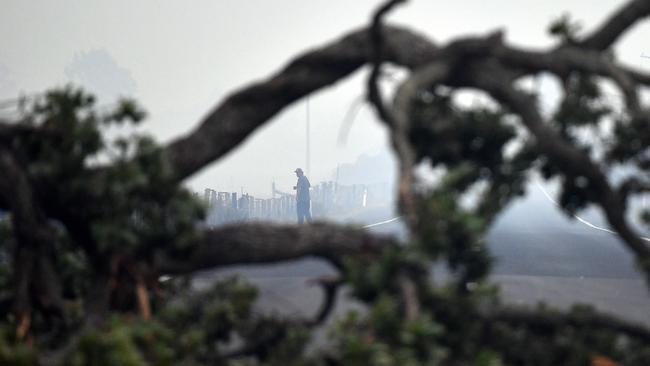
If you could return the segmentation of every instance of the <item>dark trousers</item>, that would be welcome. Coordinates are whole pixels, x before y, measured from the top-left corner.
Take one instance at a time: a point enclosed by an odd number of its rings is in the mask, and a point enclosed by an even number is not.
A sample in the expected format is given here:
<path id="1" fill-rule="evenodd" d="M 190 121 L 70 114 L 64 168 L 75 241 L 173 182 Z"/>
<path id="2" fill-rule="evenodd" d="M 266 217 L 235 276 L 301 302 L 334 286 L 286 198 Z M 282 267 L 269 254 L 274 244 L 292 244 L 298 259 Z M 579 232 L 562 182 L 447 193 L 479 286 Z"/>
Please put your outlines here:
<path id="1" fill-rule="evenodd" d="M 306 218 L 307 222 L 311 222 L 312 220 L 310 210 L 310 202 L 308 201 L 297 201 L 297 210 L 298 224 L 302 224 Z"/>

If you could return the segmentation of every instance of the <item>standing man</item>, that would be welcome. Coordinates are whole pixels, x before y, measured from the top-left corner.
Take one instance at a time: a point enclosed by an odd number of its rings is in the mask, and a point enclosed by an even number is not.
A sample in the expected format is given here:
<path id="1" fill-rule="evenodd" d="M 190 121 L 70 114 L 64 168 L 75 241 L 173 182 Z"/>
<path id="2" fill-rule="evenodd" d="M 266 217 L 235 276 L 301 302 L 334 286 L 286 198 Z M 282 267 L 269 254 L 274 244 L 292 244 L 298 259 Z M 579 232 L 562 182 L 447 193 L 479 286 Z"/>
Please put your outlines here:
<path id="1" fill-rule="evenodd" d="M 297 191 L 296 192 L 297 215 L 299 224 L 303 223 L 305 219 L 309 222 L 311 222 L 310 205 L 310 195 L 309 191 L 310 187 L 310 183 L 300 167 L 295 170 L 296 175 L 298 178 L 297 185 L 292 188 Z"/>

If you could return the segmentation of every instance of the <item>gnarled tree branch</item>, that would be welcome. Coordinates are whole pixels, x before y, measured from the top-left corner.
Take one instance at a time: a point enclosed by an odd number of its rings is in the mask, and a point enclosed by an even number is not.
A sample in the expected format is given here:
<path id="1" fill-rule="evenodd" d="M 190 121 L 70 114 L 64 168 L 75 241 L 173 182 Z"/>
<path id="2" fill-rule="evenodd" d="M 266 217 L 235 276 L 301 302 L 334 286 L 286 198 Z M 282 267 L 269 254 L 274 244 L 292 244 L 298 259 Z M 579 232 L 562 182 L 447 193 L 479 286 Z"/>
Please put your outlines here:
<path id="1" fill-rule="evenodd" d="M 229 96 L 201 122 L 200 126 L 190 134 L 174 142 L 166 149 L 178 180 L 182 180 L 230 151 L 255 130 L 288 105 L 316 90 L 330 85 L 350 74 L 368 62 L 370 53 L 369 32 L 364 29 L 352 33 L 329 45 L 307 53 L 295 59 L 287 66 L 268 80 L 256 83 Z M 413 68 L 423 64 L 433 58 L 437 48 L 425 38 L 405 29 L 393 27 L 386 30 L 387 38 L 382 56 L 387 60 L 406 67 Z"/>
<path id="2" fill-rule="evenodd" d="M 605 50 L 615 43 L 620 36 L 635 23 L 641 19 L 650 15 L 650 2 L 643 0 L 632 0 L 627 3 L 606 20 L 601 26 L 579 43 L 582 47 L 600 50 Z"/>
<path id="3" fill-rule="evenodd" d="M 158 255 L 155 261 L 156 268 L 162 273 L 171 274 L 180 274 L 227 265 L 270 263 L 308 257 L 318 257 L 329 261 L 337 266 L 341 266 L 343 257 L 347 255 L 373 253 L 388 247 L 398 245 L 397 241 L 391 237 L 371 235 L 363 229 L 326 223 L 316 223 L 306 226 L 284 225 L 276 225 L 260 223 L 236 224 L 208 230 L 203 233 L 201 241 L 196 243 L 195 247 L 187 257 L 176 257 L 163 254 Z"/>

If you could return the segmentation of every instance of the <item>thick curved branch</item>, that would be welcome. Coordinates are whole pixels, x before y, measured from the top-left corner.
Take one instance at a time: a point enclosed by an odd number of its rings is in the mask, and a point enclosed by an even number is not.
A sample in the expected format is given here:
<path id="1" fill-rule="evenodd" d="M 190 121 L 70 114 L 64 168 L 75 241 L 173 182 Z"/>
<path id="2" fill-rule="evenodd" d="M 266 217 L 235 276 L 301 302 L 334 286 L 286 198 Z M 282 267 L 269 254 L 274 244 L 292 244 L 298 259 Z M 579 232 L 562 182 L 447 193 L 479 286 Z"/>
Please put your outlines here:
<path id="1" fill-rule="evenodd" d="M 384 34 L 386 31 L 383 26 L 383 17 L 394 8 L 398 5 L 405 2 L 407 0 L 390 0 L 381 6 L 373 15 L 370 27 L 370 61 L 372 68 L 367 81 L 367 97 L 369 102 L 374 106 L 381 121 L 389 125 L 394 123 L 392 115 L 385 107 L 379 83 L 379 78 L 381 74 L 381 68 L 383 60 L 384 44 L 386 43 Z"/>
<path id="2" fill-rule="evenodd" d="M 399 163 L 398 188 L 398 202 L 399 210 L 406 218 L 407 225 L 414 231 L 417 223 L 417 216 L 415 210 L 415 200 L 413 196 L 413 187 L 414 183 L 413 170 L 415 163 L 415 155 L 409 141 L 408 123 L 399 119 L 399 115 L 385 105 L 379 84 L 382 62 L 382 53 L 387 41 L 384 35 L 386 31 L 382 23 L 384 16 L 393 8 L 404 1 L 394 0 L 387 2 L 377 10 L 373 16 L 370 27 L 371 37 L 371 56 L 372 70 L 366 83 L 368 100 L 374 107 L 379 118 L 383 122 L 391 129 L 391 141 Z"/>
<path id="3" fill-rule="evenodd" d="M 601 26 L 579 43 L 580 46 L 601 51 L 606 49 L 613 45 L 622 34 L 641 19 L 650 15 L 650 2 L 646 0 L 633 0 L 628 2 L 605 21 Z"/>
<path id="4" fill-rule="evenodd" d="M 176 174 L 176 180 L 180 181 L 231 151 L 254 131 L 287 106 L 309 93 L 332 84 L 348 75 L 369 62 L 371 58 L 369 29 L 363 29 L 353 32 L 325 46 L 308 52 L 298 57 L 269 79 L 245 87 L 229 96 L 210 113 L 193 132 L 173 142 L 164 149 Z M 547 51 L 530 51 L 504 45 L 493 47 L 485 37 L 472 38 L 453 42 L 447 47 L 441 49 L 424 37 L 405 28 L 387 25 L 382 27 L 383 44 L 382 55 L 384 61 L 414 70 L 449 54 L 454 48 L 463 50 L 464 54 L 479 57 L 494 56 L 508 66 L 520 70 L 520 76 L 546 71 L 559 74 L 572 70 L 597 73 L 602 76 L 609 76 L 612 62 L 596 52 L 573 47 L 568 47 Z M 56 203 L 46 209 L 49 215 L 58 218 L 55 211 L 94 202 L 96 198 L 91 191 L 86 196 L 70 204 Z M 624 67 L 615 65 L 638 83 L 650 86 L 650 75 Z M 51 182 L 35 182 L 40 197 L 57 197 L 55 184 Z M 6 203 L 0 202 L 0 207 L 6 207 Z"/>
<path id="5" fill-rule="evenodd" d="M 166 149 L 176 176 L 179 181 L 194 173 L 209 163 L 228 153 L 259 127 L 288 105 L 316 90 L 328 86 L 345 77 L 368 62 L 370 55 L 368 30 L 364 29 L 352 33 L 333 43 L 300 56 L 271 78 L 244 88 L 228 97 L 202 121 L 199 127 L 188 135 L 172 143 Z M 428 39 L 402 28 L 392 27 L 384 30 L 385 40 L 382 56 L 388 61 L 410 68 L 417 67 L 433 59 L 437 49 Z"/>
<path id="6" fill-rule="evenodd" d="M 391 132 L 392 144 L 398 158 L 400 172 L 398 186 L 398 194 L 400 210 L 405 216 L 407 223 L 412 230 L 416 230 L 419 222 L 416 210 L 416 198 L 414 192 L 414 174 L 413 170 L 416 164 L 416 154 L 411 143 L 411 107 L 412 103 L 421 91 L 428 87 L 442 83 L 449 77 L 452 69 L 449 62 L 445 62 L 441 61 L 433 62 L 417 70 L 399 86 L 394 98 L 393 107 L 394 121 Z"/>
<path id="7" fill-rule="evenodd" d="M 371 30 L 363 29 L 351 33 L 325 46 L 308 52 L 298 57 L 269 79 L 255 83 L 230 95 L 207 116 L 194 131 L 167 146 L 166 151 L 179 181 L 193 174 L 208 164 L 228 153 L 258 128 L 287 106 L 314 91 L 330 85 L 347 76 L 365 64 L 375 62 L 373 55 Z M 452 42 L 447 48 L 440 48 L 422 36 L 402 27 L 382 26 L 381 60 L 414 70 L 447 55 L 454 48 L 463 47 L 466 55 L 485 56 L 489 53 L 509 66 L 522 70 L 522 75 L 546 71 L 560 74 L 572 70 L 591 71 L 603 76 L 610 76 L 612 62 L 605 59 L 600 53 L 575 47 L 568 47 L 547 51 L 528 51 L 505 45 L 494 47 L 485 37 L 469 38 L 462 42 Z M 650 84 L 650 75 L 616 65 L 638 83 Z"/>
<path id="8" fill-rule="evenodd" d="M 527 50 L 504 44 L 502 47 L 494 48 L 491 55 L 498 59 L 503 65 L 518 71 L 518 76 L 521 76 L 543 72 L 550 72 L 559 76 L 565 75 L 572 71 L 578 71 L 586 73 L 592 73 L 604 77 L 613 79 L 616 75 L 611 74 L 615 68 L 638 84 L 650 85 L 650 75 L 627 66 L 617 63 L 609 56 L 596 51 L 582 49 L 578 47 L 568 46 L 550 50 Z"/>
<path id="9" fill-rule="evenodd" d="M 319 257 L 327 260 L 340 267 L 343 256 L 355 254 L 373 253 L 387 247 L 398 245 L 397 241 L 391 237 L 372 235 L 364 230 L 348 226 L 320 223 L 302 226 L 288 225 L 275 225 L 260 223 L 230 225 L 215 229 L 207 230 L 188 256 L 184 257 L 170 256 L 163 254 L 158 255 L 155 261 L 156 268 L 162 273 L 171 274 L 180 274 L 227 265 L 270 263 L 309 257 Z"/>

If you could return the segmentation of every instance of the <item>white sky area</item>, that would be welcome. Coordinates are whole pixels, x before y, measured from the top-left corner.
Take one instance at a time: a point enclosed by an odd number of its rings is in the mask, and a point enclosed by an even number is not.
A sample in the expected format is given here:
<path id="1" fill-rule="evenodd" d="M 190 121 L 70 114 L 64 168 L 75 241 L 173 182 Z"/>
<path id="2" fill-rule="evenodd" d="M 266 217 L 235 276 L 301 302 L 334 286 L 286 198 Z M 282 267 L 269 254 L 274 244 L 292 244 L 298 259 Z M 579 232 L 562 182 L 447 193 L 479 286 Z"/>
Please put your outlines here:
<path id="1" fill-rule="evenodd" d="M 0 99 L 15 98 L 19 93 L 30 94 L 75 81 L 98 93 L 101 104 L 111 103 L 120 94 L 135 97 L 150 114 L 144 128 L 163 143 L 192 130 L 206 113 L 215 106 L 229 93 L 251 82 L 267 77 L 303 51 L 329 42 L 358 27 L 366 25 L 379 1 L 317 0 L 163 1 L 159 0 L 117 1 L 53 1 L 3 0 L 0 18 Z M 446 1 L 412 0 L 389 15 L 392 22 L 409 26 L 439 42 L 470 34 L 482 34 L 500 28 L 505 29 L 507 42 L 533 47 L 545 47 L 553 44 L 546 31 L 551 20 L 566 12 L 582 22 L 584 30 L 590 30 L 623 2 L 596 0 L 468 0 Z M 256 132 L 238 149 L 194 175 L 187 183 L 195 191 L 202 192 L 205 187 L 228 191 L 244 190 L 257 196 L 269 196 L 273 179 L 281 190 L 289 190 L 295 182 L 294 168 L 305 167 L 305 135 L 306 103 L 301 101 L 285 110 Z M 354 122 L 344 147 L 336 143 L 344 116 L 355 98 L 363 94 L 367 69 L 351 77 L 310 97 L 311 133 L 311 170 L 308 175 L 312 183 L 330 179 L 338 164 L 354 162 L 361 154 L 375 154 L 388 148 L 386 133 L 368 108 L 364 108 Z M 616 48 L 618 58 L 631 66 L 650 67 L 650 59 L 639 58 L 642 53 L 650 54 L 648 23 L 635 26 Z"/>

